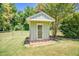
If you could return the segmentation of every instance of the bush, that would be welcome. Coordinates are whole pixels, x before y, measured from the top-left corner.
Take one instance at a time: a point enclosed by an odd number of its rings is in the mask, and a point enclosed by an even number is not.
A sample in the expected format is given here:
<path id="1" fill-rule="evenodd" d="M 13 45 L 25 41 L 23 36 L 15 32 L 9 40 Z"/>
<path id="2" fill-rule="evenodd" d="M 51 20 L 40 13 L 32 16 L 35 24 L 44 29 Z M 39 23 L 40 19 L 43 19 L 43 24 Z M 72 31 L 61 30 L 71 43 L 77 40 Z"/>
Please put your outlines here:
<path id="1" fill-rule="evenodd" d="M 29 30 L 29 24 L 25 23 L 23 26 L 24 30 Z"/>
<path id="2" fill-rule="evenodd" d="M 21 24 L 17 24 L 19 25 L 16 25 L 14 29 L 15 31 L 19 30 L 23 30 L 23 26 Z"/>
<path id="3" fill-rule="evenodd" d="M 65 18 L 61 24 L 60 28 L 63 33 L 66 37 L 75 38 L 79 38 L 79 13 L 74 13 L 73 16 L 68 16 L 70 17 Z"/>

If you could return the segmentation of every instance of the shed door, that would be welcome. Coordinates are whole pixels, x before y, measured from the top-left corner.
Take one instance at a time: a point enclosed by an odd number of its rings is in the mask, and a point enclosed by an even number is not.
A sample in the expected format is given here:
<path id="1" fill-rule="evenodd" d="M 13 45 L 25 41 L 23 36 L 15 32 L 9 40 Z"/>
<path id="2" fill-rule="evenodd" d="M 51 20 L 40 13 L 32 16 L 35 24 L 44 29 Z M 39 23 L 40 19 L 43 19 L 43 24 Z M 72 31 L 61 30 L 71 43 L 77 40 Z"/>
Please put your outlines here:
<path id="1" fill-rule="evenodd" d="M 42 39 L 42 25 L 38 25 L 38 39 Z"/>

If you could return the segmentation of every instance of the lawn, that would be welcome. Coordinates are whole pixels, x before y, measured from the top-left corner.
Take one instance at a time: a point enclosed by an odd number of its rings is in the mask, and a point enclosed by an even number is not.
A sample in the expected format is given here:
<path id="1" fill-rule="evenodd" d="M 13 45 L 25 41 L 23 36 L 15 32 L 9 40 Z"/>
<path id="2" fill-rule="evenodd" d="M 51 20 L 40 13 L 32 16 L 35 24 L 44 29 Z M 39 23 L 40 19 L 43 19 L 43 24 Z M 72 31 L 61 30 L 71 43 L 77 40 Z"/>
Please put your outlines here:
<path id="1" fill-rule="evenodd" d="M 29 35 L 30 34 L 26 31 L 13 31 L 15 32 L 10 32 L 0 33 L 0 55 L 4 56 L 4 55 L 8 56 L 7 55 L 12 56 L 16 55 L 14 56 L 27 56 L 31 55 L 36 56 L 36 55 L 49 56 L 66 56 L 64 55 L 69 56 L 79 56 L 79 41 L 78 40 L 74 40 L 66 38 L 58 38 L 62 40 L 55 41 L 55 43 L 50 45 L 45 46 L 33 47 L 24 47 L 24 44 L 23 43 L 25 39 L 25 37 L 28 37 Z"/>

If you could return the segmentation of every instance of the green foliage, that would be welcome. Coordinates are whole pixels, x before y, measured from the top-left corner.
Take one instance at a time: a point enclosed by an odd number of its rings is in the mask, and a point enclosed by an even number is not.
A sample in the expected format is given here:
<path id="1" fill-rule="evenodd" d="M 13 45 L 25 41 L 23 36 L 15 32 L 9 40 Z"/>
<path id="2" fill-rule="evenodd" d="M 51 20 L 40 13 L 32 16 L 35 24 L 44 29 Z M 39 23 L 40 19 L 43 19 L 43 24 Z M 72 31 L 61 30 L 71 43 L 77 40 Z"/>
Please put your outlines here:
<path id="1" fill-rule="evenodd" d="M 2 21 L 2 11 L 3 11 L 2 7 L 2 3 L 0 3 L 0 31 L 3 31 L 4 23 L 3 25 L 4 21 L 3 19 Z"/>
<path id="2" fill-rule="evenodd" d="M 25 8 L 24 11 L 17 11 L 15 4 L 11 3 L 13 4 L 7 3 L 1 3 L 0 6 L 0 31 L 8 31 L 15 30 L 15 28 L 19 27 L 19 23 L 23 28 L 23 30 L 29 30 L 29 26 L 27 22 L 26 18 L 36 13 L 37 10 L 37 12 L 41 10 L 45 12 L 52 17 L 55 18 L 56 22 L 55 20 L 54 30 L 56 30 L 52 32 L 55 32 L 55 35 L 58 28 L 58 26 L 63 18 L 72 13 L 73 13 L 76 7 L 75 8 L 75 4 L 66 4 L 64 3 L 60 4 L 62 3 L 58 3 L 50 4 L 52 3 L 48 4 L 44 4 L 40 3 L 42 4 L 37 4 L 36 8 L 28 7 Z"/>
<path id="3" fill-rule="evenodd" d="M 29 24 L 26 23 L 23 25 L 24 29 L 25 30 L 29 30 Z"/>
<path id="4" fill-rule="evenodd" d="M 24 13 L 25 17 L 28 17 L 33 15 L 34 13 L 35 15 L 35 9 L 28 6 L 28 7 L 25 8 Z"/>
<path id="5" fill-rule="evenodd" d="M 52 33 L 55 38 L 57 33 L 57 32 L 60 22 L 62 22 L 62 19 L 66 17 L 68 15 L 74 12 L 75 12 L 76 6 L 74 3 L 65 3 L 67 4 L 63 3 L 48 3 L 50 4 L 45 4 L 45 6 L 43 10 L 45 12 L 49 15 L 55 19 L 55 23 L 53 24 L 52 22 L 52 26 L 54 31 Z"/>
<path id="6" fill-rule="evenodd" d="M 23 21 L 22 25 L 23 23 L 24 30 L 29 30 L 29 24 L 27 22 L 26 18 L 30 16 L 31 16 L 36 13 L 34 8 L 28 7 L 27 6 L 24 10 L 24 14 L 23 18 L 24 16 L 22 23 Z"/>
<path id="7" fill-rule="evenodd" d="M 18 25 L 16 25 L 14 30 L 17 30 L 15 31 L 19 30 L 23 30 L 23 27 L 19 22 Z"/>
<path id="8" fill-rule="evenodd" d="M 37 12 L 44 11 L 45 4 L 43 3 L 38 3 L 35 9 L 36 11 Z"/>
<path id="9" fill-rule="evenodd" d="M 29 30 L 29 24 L 27 22 L 26 18 L 34 14 L 35 14 L 35 12 L 34 8 L 28 7 L 25 8 L 24 11 L 17 11 L 15 4 L 5 3 L 1 3 L 0 6 L 0 31 L 6 31 L 19 30 Z"/>
<path id="10" fill-rule="evenodd" d="M 3 31 L 4 26 L 4 22 L 0 17 L 0 31 Z"/>
<path id="11" fill-rule="evenodd" d="M 66 37 L 77 38 L 79 38 L 79 13 L 74 13 L 74 14 L 69 16 L 65 18 L 61 24 L 61 27 L 60 28 Z"/>
<path id="12" fill-rule="evenodd" d="M 0 25 L 1 23 L 0 27 L 0 31 L 11 31 L 12 29 L 12 22 L 11 22 L 14 15 L 16 11 L 15 5 L 14 4 L 6 3 L 2 4 L 4 3 L 0 4 Z"/>
<path id="13" fill-rule="evenodd" d="M 26 7 L 24 11 L 22 11 L 16 12 L 11 22 L 12 25 L 14 30 L 29 30 L 29 24 L 27 22 L 26 18 L 34 14 L 35 12 L 33 8 L 27 7 Z M 20 24 L 20 25 L 19 26 L 19 24 Z"/>

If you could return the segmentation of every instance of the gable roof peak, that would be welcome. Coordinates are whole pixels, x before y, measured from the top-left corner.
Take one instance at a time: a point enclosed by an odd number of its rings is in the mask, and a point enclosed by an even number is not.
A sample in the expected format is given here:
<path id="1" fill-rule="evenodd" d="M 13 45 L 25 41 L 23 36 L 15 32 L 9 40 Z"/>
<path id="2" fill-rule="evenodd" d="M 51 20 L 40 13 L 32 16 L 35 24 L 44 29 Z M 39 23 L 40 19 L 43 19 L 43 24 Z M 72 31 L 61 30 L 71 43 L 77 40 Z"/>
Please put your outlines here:
<path id="1" fill-rule="evenodd" d="M 36 20 L 34 19 L 41 20 L 43 21 L 44 19 L 48 21 L 54 21 L 54 18 L 51 17 L 42 11 L 39 12 L 27 18 L 27 19 L 34 20 L 32 19 Z M 42 18 L 43 18 L 43 19 L 42 20 Z"/>

